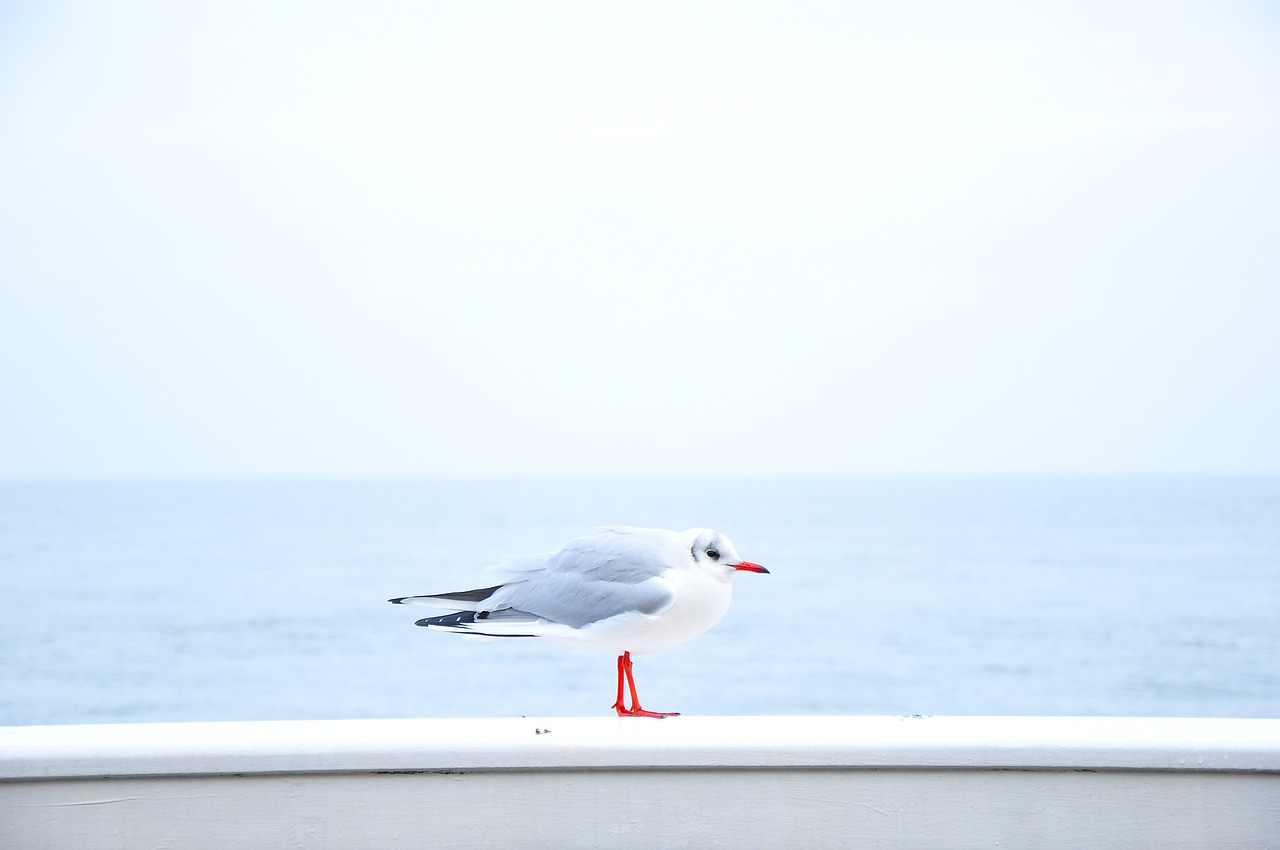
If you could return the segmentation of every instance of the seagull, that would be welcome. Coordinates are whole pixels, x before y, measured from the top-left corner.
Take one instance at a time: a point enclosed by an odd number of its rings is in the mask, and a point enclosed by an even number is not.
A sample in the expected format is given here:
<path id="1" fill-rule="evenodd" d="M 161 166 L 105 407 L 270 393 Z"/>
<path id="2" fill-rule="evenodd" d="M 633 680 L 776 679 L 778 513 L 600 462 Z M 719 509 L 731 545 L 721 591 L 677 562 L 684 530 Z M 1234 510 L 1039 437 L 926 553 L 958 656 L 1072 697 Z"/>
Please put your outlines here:
<path id="1" fill-rule="evenodd" d="M 451 613 L 416 620 L 416 625 L 476 637 L 505 638 L 539 638 L 554 644 L 617 653 L 617 698 L 613 706 L 618 716 L 662 718 L 679 714 L 644 710 L 640 705 L 632 669 L 631 653 L 644 654 L 668 649 L 706 632 L 726 613 L 732 594 L 731 578 L 736 572 L 769 573 L 764 567 L 740 558 L 728 538 L 708 528 L 677 531 L 617 526 L 601 529 L 566 543 L 557 551 L 534 555 L 507 556 L 490 570 L 495 585 L 466 591 L 394 598 L 388 602 L 449 609 Z M 632 705 L 624 704 L 624 682 Z"/>

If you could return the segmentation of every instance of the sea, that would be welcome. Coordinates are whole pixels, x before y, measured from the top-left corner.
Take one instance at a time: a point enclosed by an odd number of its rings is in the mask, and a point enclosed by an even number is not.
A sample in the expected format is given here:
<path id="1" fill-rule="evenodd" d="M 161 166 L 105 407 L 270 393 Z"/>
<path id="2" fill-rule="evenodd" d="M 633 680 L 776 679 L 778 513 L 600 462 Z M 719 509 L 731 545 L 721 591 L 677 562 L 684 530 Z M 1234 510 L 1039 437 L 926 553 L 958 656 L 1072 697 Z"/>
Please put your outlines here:
<path id="1" fill-rule="evenodd" d="M 644 707 L 695 715 L 1036 715 L 1280 717 L 1280 477 L 875 477 L 69 482 L 0 482 L 0 725 L 339 718 L 609 716 L 615 688 L 615 658 L 523 640 L 469 640 L 414 627 L 425 609 L 388 605 L 388 598 L 484 586 L 484 568 L 507 554 L 544 552 L 599 526 L 711 527 L 729 536 L 742 557 L 766 565 L 770 575 L 735 575 L 733 604 L 717 627 L 678 648 L 635 658 L 635 674 Z"/>

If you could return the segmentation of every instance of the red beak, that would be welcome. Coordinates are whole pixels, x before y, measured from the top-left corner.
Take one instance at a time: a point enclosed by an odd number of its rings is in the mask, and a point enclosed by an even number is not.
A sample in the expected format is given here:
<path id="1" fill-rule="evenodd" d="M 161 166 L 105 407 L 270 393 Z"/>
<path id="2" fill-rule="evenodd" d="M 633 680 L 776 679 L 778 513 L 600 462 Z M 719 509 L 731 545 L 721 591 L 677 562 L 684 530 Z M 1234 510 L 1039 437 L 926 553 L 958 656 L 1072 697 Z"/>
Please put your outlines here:
<path id="1" fill-rule="evenodd" d="M 769 574 L 769 570 L 758 564 L 744 561 L 732 566 L 736 570 L 746 571 L 761 574 Z"/>

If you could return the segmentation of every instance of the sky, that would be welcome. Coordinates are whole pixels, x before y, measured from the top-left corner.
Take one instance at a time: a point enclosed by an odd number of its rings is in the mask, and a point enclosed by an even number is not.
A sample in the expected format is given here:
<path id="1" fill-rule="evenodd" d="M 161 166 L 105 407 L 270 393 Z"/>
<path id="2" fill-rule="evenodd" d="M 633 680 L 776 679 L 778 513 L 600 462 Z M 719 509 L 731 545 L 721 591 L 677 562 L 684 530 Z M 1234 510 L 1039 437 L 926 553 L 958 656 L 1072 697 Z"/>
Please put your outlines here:
<path id="1" fill-rule="evenodd" d="M 10 2 L 0 9 L 0 479 L 532 475 L 1280 473 L 1280 17 L 1269 2 L 819 3 L 186 2 Z"/>

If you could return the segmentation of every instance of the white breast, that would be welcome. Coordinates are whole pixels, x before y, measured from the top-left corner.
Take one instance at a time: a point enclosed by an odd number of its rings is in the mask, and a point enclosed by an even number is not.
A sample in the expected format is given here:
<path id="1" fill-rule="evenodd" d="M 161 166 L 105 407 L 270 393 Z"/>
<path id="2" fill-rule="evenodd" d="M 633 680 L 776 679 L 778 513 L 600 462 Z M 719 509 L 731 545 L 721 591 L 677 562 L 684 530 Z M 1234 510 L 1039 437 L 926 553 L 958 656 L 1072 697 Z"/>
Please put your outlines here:
<path id="1" fill-rule="evenodd" d="M 707 631 L 723 617 L 731 601 L 732 585 L 728 575 L 695 569 L 670 571 L 661 578 L 672 584 L 675 592 L 675 603 L 659 615 L 628 614 L 610 618 L 578 630 L 571 636 L 548 636 L 551 642 L 610 652 L 617 654 L 628 651 L 634 654 L 646 654 L 674 647 Z"/>

